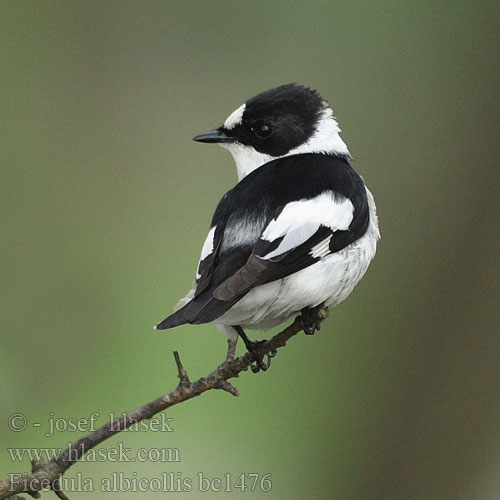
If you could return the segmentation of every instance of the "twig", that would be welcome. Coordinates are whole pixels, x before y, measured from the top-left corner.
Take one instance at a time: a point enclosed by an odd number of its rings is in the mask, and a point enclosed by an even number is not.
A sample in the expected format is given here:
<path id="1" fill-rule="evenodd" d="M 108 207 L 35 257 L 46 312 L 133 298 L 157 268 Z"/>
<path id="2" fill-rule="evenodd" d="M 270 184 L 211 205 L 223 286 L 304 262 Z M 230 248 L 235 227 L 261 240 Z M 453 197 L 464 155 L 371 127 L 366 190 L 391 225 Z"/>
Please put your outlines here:
<path id="1" fill-rule="evenodd" d="M 180 356 L 177 350 L 174 350 L 173 353 L 175 361 L 177 366 L 178 372 L 178 376 L 180 380 L 179 387 L 182 386 L 189 386 L 191 382 L 190 381 L 189 377 L 180 359 Z"/>
<path id="2" fill-rule="evenodd" d="M 143 420 L 151 418 L 158 413 L 177 404 L 181 403 L 212 389 L 221 389 L 235 396 L 239 395 L 237 389 L 227 380 L 238 376 L 240 372 L 247 370 L 253 361 L 253 355 L 247 352 L 242 356 L 235 359 L 230 345 L 227 359 L 209 374 L 195 381 L 191 382 L 179 356 L 178 352 L 174 350 L 174 357 L 178 370 L 179 384 L 175 390 L 129 413 L 125 414 L 72 444 L 56 458 L 44 463 L 40 461 L 32 463 L 32 472 L 23 474 L 11 475 L 11 479 L 0 481 L 0 500 L 20 498 L 15 495 L 26 493 L 35 498 L 41 497 L 39 491 L 49 486 L 61 500 L 69 500 L 60 488 L 60 479 L 64 473 L 86 453 L 93 448 L 112 436 Z M 259 345 L 259 353 L 263 356 L 273 350 L 284 347 L 289 339 L 295 335 L 303 329 L 302 317 L 298 316 L 291 325 L 265 342 Z M 320 321 L 328 318 L 328 307 L 317 307 L 315 313 Z"/>

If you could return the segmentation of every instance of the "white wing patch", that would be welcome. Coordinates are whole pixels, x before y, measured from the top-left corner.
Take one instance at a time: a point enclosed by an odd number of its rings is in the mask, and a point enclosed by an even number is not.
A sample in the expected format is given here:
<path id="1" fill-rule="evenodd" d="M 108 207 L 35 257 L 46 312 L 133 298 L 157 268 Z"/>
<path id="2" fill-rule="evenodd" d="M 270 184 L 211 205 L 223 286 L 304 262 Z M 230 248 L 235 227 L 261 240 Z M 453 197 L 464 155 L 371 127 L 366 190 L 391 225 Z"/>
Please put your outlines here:
<path id="1" fill-rule="evenodd" d="M 333 235 L 331 234 L 325 239 L 316 245 L 311 248 L 310 255 L 314 258 L 321 258 L 325 256 L 329 253 L 329 246 L 331 239 Z"/>
<path id="2" fill-rule="evenodd" d="M 215 231 L 217 226 L 215 226 L 211 228 L 209 232 L 202 248 L 200 259 L 200 263 L 213 252 L 214 240 Z M 199 273 L 199 264 L 198 266 L 198 270 L 196 275 L 196 279 L 198 279 L 202 276 Z"/>
<path id="3" fill-rule="evenodd" d="M 298 246 L 314 235 L 321 225 L 328 227 L 334 231 L 339 230 L 347 230 L 353 218 L 354 208 L 352 203 L 349 199 L 335 195 L 331 190 L 311 199 L 304 199 L 287 204 L 277 218 L 272 220 L 262 233 L 261 238 L 271 242 L 279 238 L 283 238 L 278 247 L 266 255 L 265 259 L 273 258 Z M 322 256 L 328 254 L 328 246 L 330 239 L 317 243 L 311 250 L 311 255 Z"/>
<path id="4" fill-rule="evenodd" d="M 226 120 L 224 124 L 224 129 L 225 127 L 228 131 L 234 128 L 238 125 L 242 123 L 242 117 L 246 107 L 246 104 L 243 104 L 232 113 Z"/>

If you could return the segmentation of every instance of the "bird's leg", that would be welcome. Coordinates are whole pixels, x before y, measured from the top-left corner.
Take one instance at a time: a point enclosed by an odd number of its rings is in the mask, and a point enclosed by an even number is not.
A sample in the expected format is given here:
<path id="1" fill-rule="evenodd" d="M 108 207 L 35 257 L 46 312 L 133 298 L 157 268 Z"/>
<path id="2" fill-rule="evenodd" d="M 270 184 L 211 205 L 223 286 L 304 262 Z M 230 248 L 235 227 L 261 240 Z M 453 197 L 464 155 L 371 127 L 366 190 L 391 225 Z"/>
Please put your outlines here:
<path id="1" fill-rule="evenodd" d="M 271 363 L 271 360 L 277 353 L 276 349 L 267 354 L 267 362 L 264 361 L 258 349 L 258 346 L 267 341 L 263 340 L 259 341 L 254 341 L 250 340 L 244 331 L 240 326 L 234 326 L 235 329 L 244 342 L 247 349 L 254 357 L 256 364 L 251 366 L 251 368 L 254 373 L 258 373 L 260 370 L 265 371 L 269 368 Z"/>
<path id="2" fill-rule="evenodd" d="M 321 304 L 317 306 L 310 308 L 305 308 L 301 311 L 302 325 L 304 331 L 306 335 L 313 335 L 317 331 L 321 330 L 321 323 L 327 318 L 328 314 L 328 308 L 323 305 L 325 304 Z"/>

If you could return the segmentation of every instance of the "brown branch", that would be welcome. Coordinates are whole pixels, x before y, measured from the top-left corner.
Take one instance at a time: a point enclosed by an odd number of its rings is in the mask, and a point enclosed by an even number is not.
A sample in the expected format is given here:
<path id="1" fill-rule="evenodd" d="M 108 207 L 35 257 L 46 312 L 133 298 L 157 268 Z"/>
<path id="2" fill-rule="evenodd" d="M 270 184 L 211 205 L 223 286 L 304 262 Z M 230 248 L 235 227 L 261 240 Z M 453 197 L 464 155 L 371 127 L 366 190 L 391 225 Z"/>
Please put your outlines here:
<path id="1" fill-rule="evenodd" d="M 0 481 L 0 500 L 9 498 L 22 500 L 17 495 L 24 492 L 35 498 L 41 497 L 39 491 L 49 487 L 63 500 L 69 500 L 60 488 L 60 477 L 88 451 L 112 436 L 143 420 L 151 418 L 158 413 L 179 403 L 186 401 L 211 389 L 222 389 L 238 397 L 238 390 L 227 380 L 238 376 L 240 372 L 247 370 L 253 361 L 253 355 L 247 352 L 242 356 L 234 359 L 234 346 L 230 343 L 226 360 L 209 374 L 195 381 L 191 382 L 179 356 L 178 352 L 174 350 L 174 357 L 178 370 L 179 384 L 175 390 L 129 413 L 125 414 L 72 444 L 56 458 L 46 463 L 40 461 L 32 463 L 32 472 L 23 474 L 11 475 L 11 479 Z M 292 324 L 266 342 L 259 345 L 260 354 L 264 356 L 273 350 L 284 347 L 287 341 L 303 329 L 302 317 L 298 316 Z M 316 317 L 320 322 L 328 317 L 328 308 L 319 306 L 313 310 Z"/>

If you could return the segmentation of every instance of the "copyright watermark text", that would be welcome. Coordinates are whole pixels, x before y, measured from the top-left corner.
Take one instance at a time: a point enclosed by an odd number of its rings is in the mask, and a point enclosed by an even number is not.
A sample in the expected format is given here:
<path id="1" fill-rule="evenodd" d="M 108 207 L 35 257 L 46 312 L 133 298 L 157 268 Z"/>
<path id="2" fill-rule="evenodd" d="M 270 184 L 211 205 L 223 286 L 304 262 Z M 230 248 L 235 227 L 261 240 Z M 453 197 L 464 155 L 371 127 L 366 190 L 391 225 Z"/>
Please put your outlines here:
<path id="1" fill-rule="evenodd" d="M 46 422 L 29 422 L 26 416 L 21 413 L 13 413 L 8 419 L 8 425 L 9 429 L 15 432 L 23 432 L 27 427 L 40 428 L 45 431 L 44 433 L 45 437 L 51 437 L 60 432 L 94 432 L 98 427 L 97 422 L 101 415 L 99 412 L 93 412 L 87 417 L 81 418 L 69 417 L 71 418 L 55 417 L 51 411 Z M 174 419 L 161 414 L 148 420 L 143 420 L 132 424 L 128 427 L 124 424 L 126 420 L 126 414 L 118 415 L 111 413 L 107 415 L 111 431 L 125 431 L 130 432 L 139 431 L 170 432 L 174 431 L 172 424 Z"/>

